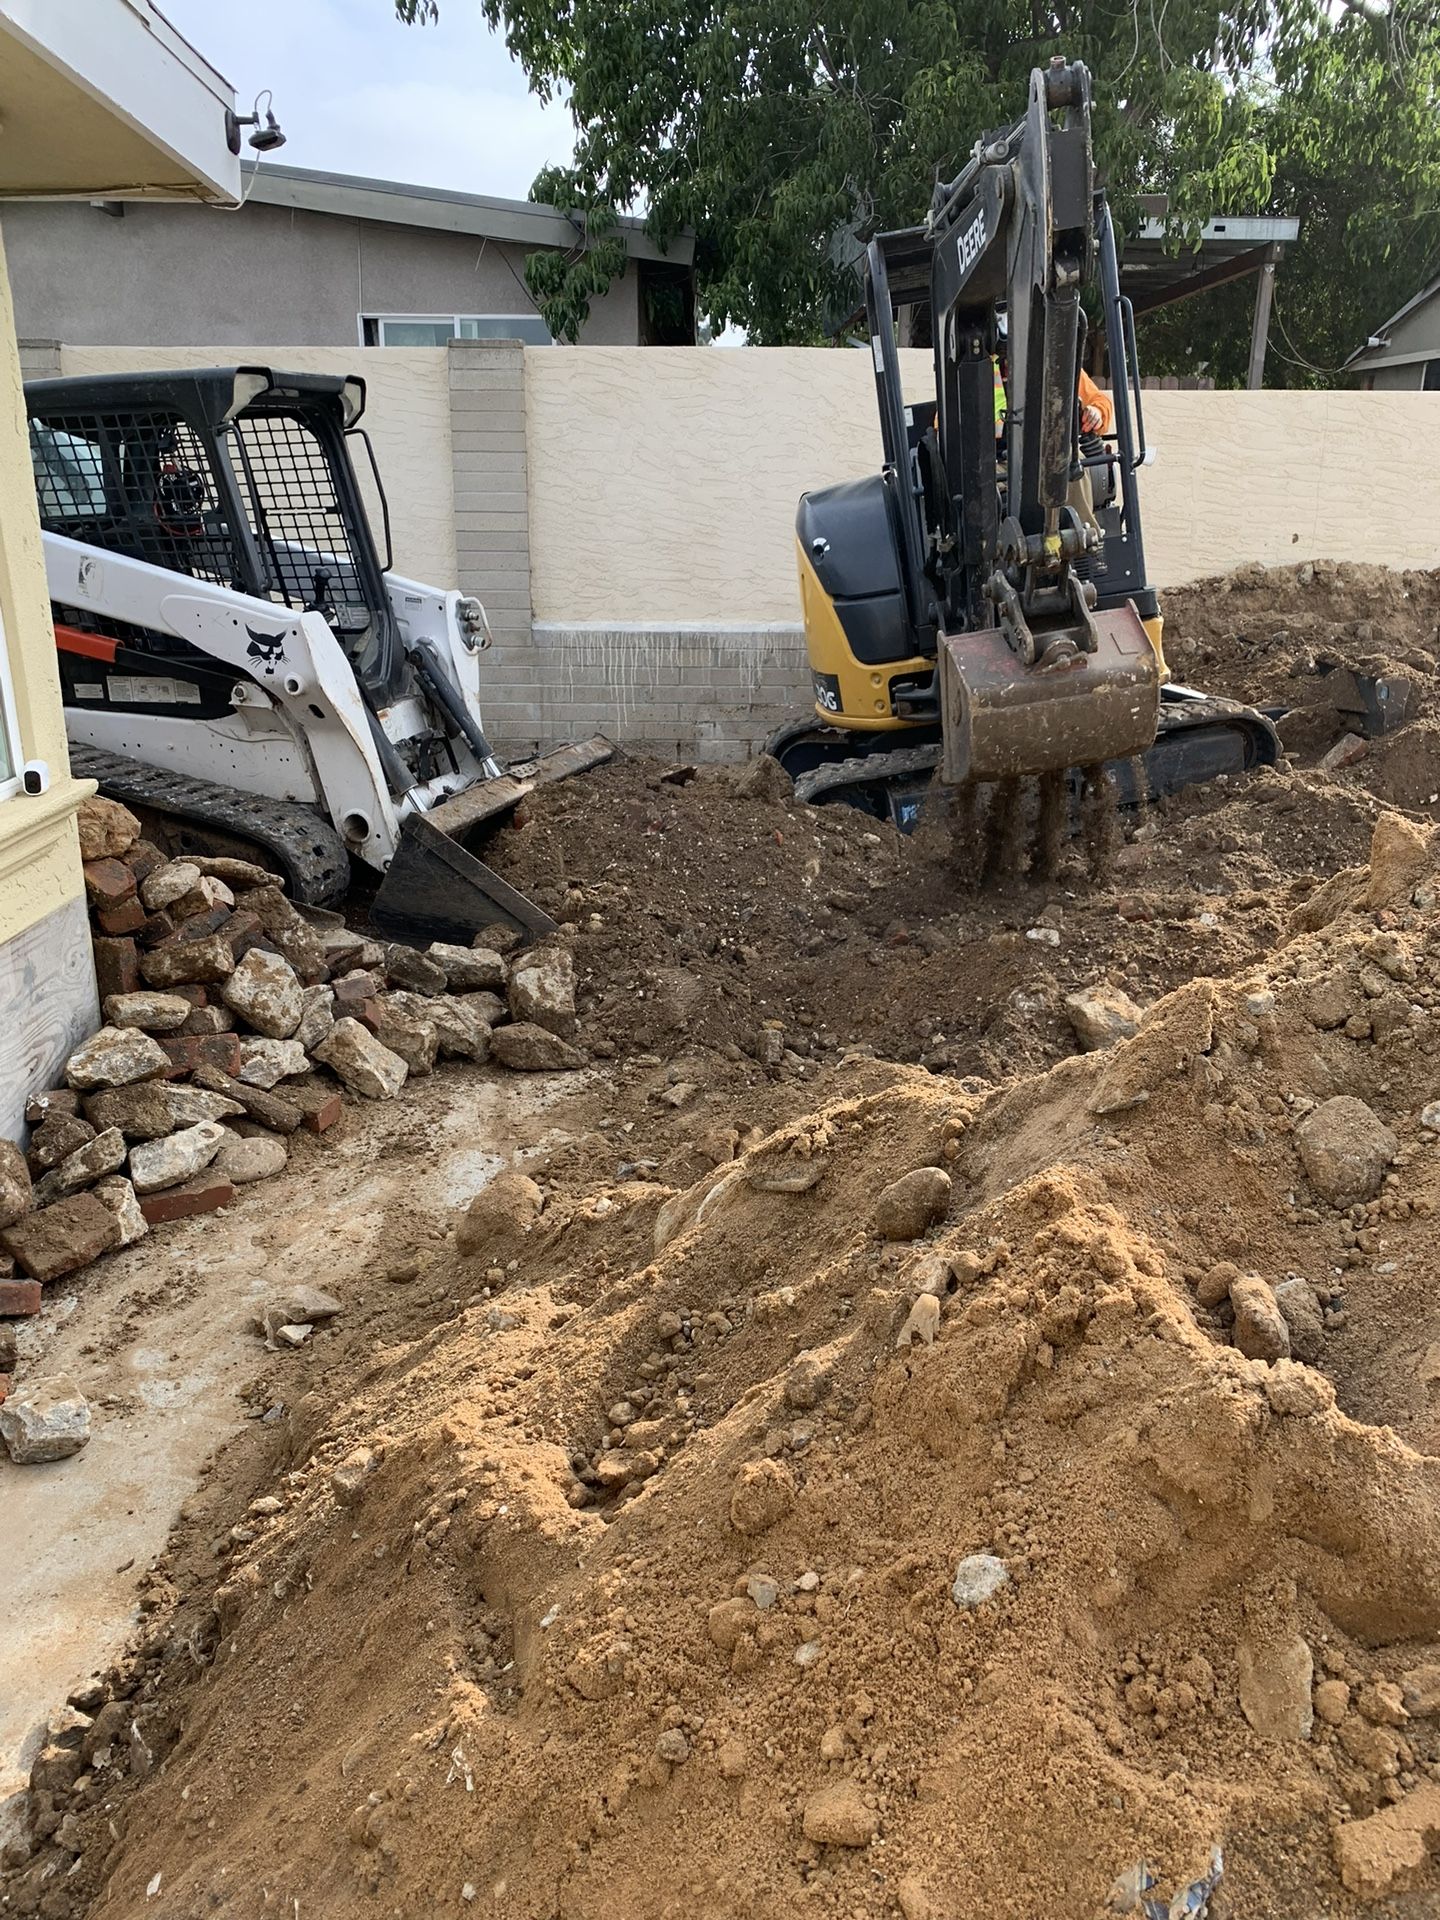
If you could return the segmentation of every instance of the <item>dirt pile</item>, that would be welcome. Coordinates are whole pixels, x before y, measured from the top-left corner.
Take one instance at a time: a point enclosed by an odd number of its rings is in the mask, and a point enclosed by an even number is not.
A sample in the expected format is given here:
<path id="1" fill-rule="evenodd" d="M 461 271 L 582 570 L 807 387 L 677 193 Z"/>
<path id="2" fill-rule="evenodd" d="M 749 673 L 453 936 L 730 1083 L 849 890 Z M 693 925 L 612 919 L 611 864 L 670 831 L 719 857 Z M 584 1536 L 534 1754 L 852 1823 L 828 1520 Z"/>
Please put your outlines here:
<path id="1" fill-rule="evenodd" d="M 1358 563 L 1317 560 L 1286 568 L 1251 566 L 1165 594 L 1167 658 L 1176 677 L 1264 708 L 1287 710 L 1279 722 L 1283 742 L 1306 766 L 1316 763 L 1347 734 L 1364 740 L 1363 705 L 1353 675 L 1369 676 L 1394 732 L 1374 739 L 1355 762 L 1359 778 L 1372 792 L 1398 805 L 1429 810 L 1435 808 L 1440 740 L 1436 729 L 1437 688 L 1440 684 L 1440 571 L 1401 572 Z"/>
<path id="2" fill-rule="evenodd" d="M 1298 897 L 1276 951 L 1226 984 L 1198 978 L 1157 1003 L 1131 1039 L 994 1090 L 860 1058 L 816 1071 L 812 1110 L 757 1141 L 742 1110 L 701 1178 L 681 1189 L 639 1175 L 555 1181 L 542 1163 L 480 1198 L 449 1258 L 467 1308 L 428 1332 L 318 1373 L 194 1503 L 147 1595 L 141 1648 L 57 1733 L 35 1780 L 33 1853 L 7 1883 L 11 1911 L 59 1916 L 261 1912 L 611 1916 L 1101 1914 L 1119 1879 L 1172 1894 L 1225 1864 L 1215 1915 L 1347 1915 L 1413 1885 L 1434 1898 L 1440 1746 L 1440 1518 L 1435 1203 L 1440 1194 L 1440 841 L 1391 814 L 1376 827 L 1369 861 Z"/>

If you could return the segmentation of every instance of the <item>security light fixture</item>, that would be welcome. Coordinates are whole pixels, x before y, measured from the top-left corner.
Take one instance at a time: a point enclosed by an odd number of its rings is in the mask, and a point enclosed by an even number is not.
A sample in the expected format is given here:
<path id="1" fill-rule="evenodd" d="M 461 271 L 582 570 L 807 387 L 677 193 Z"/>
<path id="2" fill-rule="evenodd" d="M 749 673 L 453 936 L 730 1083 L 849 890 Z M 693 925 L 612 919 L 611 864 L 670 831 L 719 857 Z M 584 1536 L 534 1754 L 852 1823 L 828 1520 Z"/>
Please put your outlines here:
<path id="1" fill-rule="evenodd" d="M 242 128 L 254 126 L 255 130 L 249 137 L 248 144 L 254 151 L 262 153 L 272 151 L 284 145 L 287 139 L 270 108 L 271 92 L 267 89 L 257 96 L 250 116 L 237 116 L 231 108 L 226 110 L 225 121 L 228 147 L 232 154 L 240 154 Z M 261 99 L 267 102 L 262 125 L 260 105 Z"/>

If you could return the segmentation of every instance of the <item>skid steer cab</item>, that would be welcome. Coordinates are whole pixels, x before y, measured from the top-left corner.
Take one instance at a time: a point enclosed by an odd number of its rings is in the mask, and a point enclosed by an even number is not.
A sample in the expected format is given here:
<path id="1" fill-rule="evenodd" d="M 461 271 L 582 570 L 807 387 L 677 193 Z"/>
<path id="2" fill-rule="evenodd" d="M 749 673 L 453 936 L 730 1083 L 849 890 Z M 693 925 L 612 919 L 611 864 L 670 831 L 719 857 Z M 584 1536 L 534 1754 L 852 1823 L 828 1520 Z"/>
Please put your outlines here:
<path id="1" fill-rule="evenodd" d="M 463 845 L 539 782 L 599 764 L 613 749 L 599 737 L 504 771 L 489 746 L 480 716 L 481 656 L 490 634 L 482 603 L 468 595 L 404 578 L 393 571 L 389 511 L 372 445 L 363 427 L 364 379 L 235 367 L 38 381 L 26 385 L 30 440 L 73 766 L 115 798 L 162 816 L 180 848 L 248 845 L 284 871 L 297 899 L 317 905 L 346 891 L 353 861 L 384 876 L 371 916 L 386 931 L 456 938 L 498 919 L 535 933 L 551 924 Z"/>

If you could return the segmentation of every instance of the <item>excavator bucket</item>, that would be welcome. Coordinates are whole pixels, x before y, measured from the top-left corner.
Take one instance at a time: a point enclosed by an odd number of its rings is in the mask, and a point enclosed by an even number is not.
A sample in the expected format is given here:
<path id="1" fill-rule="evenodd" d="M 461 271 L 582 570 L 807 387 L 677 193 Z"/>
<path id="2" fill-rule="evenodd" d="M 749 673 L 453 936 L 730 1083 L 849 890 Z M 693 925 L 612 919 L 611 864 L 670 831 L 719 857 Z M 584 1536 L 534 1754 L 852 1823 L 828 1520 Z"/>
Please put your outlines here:
<path id="1" fill-rule="evenodd" d="M 948 784 L 991 781 L 1099 764 L 1148 750 L 1155 738 L 1159 715 L 1160 677 L 1155 653 L 1134 606 L 1130 604 L 1094 615 L 1095 651 L 1076 655 L 1052 669 L 1023 666 L 999 627 L 940 637 L 939 676 L 943 742 L 940 776 Z"/>
<path id="2" fill-rule="evenodd" d="M 533 936 L 553 931 L 556 923 L 541 909 L 509 885 L 470 849 L 534 789 L 589 770 L 613 758 L 615 747 L 603 736 L 597 735 L 511 767 L 504 775 L 478 783 L 428 812 L 411 814 L 404 820 L 397 848 L 371 907 L 370 918 L 377 931 L 409 942 L 418 937 L 467 944 L 486 926 L 500 924 Z"/>

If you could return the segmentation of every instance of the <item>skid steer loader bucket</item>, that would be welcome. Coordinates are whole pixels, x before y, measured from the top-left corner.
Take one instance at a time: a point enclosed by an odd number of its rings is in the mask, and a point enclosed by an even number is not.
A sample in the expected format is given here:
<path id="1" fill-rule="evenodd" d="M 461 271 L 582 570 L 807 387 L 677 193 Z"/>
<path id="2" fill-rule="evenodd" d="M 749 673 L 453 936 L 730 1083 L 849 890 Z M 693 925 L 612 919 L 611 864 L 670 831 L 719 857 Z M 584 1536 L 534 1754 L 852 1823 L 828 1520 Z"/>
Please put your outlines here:
<path id="1" fill-rule="evenodd" d="M 999 627 L 940 637 L 939 674 L 943 735 L 941 777 L 947 784 L 1000 780 L 1123 759 L 1152 746 L 1158 725 L 1160 679 L 1156 655 L 1134 606 L 1129 605 L 1093 615 L 1096 648 L 1052 669 L 1023 666 Z"/>
<path id="2" fill-rule="evenodd" d="M 598 735 L 515 765 L 499 777 L 477 783 L 427 813 L 413 813 L 404 820 L 397 848 L 371 906 L 370 919 L 378 931 L 399 939 L 425 938 L 467 944 L 486 926 L 500 924 L 533 936 L 554 931 L 555 921 L 493 871 L 465 843 L 479 841 L 529 793 L 540 787 L 587 771 L 613 758 L 615 747 Z"/>

